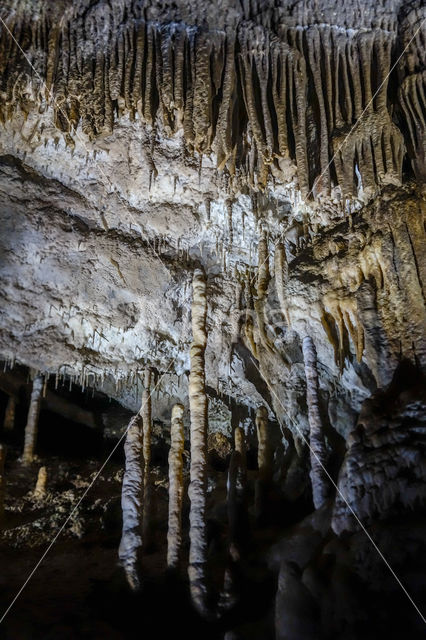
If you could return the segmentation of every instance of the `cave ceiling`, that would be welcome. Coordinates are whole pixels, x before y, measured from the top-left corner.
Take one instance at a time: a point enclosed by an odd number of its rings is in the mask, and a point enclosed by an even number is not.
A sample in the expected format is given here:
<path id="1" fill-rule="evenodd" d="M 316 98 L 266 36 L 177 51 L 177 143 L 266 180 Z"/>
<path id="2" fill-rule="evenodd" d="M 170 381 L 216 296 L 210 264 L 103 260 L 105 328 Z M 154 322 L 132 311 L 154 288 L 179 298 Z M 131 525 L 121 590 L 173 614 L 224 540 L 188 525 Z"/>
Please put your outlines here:
<path id="1" fill-rule="evenodd" d="M 189 367 L 191 281 L 194 268 L 202 267 L 208 278 L 206 382 L 217 429 L 229 423 L 229 408 L 238 406 L 242 412 L 265 401 L 278 422 L 295 432 L 307 430 L 301 338 L 312 336 L 318 353 L 321 391 L 327 400 L 328 420 L 338 435 L 347 436 L 365 398 L 389 381 L 402 358 L 425 365 L 426 275 L 424 234 L 426 158 L 425 27 L 423 2 L 253 1 L 177 2 L 5 0 L 0 9 L 0 254 L 0 354 L 8 367 L 15 361 L 37 371 L 101 389 L 134 411 L 140 405 L 143 370 L 149 365 L 162 377 L 154 410 L 160 419 L 173 399 L 187 402 L 187 375 Z"/>

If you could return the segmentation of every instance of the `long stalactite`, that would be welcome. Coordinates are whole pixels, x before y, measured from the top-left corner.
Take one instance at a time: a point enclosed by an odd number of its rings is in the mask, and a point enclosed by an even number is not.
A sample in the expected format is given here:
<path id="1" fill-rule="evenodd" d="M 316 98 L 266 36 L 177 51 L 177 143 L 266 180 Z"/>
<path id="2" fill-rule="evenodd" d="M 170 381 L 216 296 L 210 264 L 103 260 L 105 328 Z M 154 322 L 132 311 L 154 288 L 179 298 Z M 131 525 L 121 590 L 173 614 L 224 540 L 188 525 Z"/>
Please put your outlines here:
<path id="1" fill-rule="evenodd" d="M 235 561 L 239 561 L 241 550 L 247 540 L 249 525 L 247 505 L 247 471 L 246 448 L 244 430 L 240 427 L 236 427 L 234 434 L 234 441 L 235 447 L 230 459 L 227 484 L 227 501 L 229 536 L 229 551 L 231 558 Z"/>
<path id="2" fill-rule="evenodd" d="M 330 488 L 329 479 L 326 473 L 327 457 L 324 436 L 324 432 L 319 403 L 319 389 L 317 363 L 317 355 L 315 345 L 311 337 L 306 335 L 302 341 L 302 347 L 303 351 L 306 380 L 306 393 L 310 431 L 311 470 L 310 473 L 314 506 L 318 509 L 323 506 L 330 494 Z"/>
<path id="3" fill-rule="evenodd" d="M 39 374 L 33 380 L 32 390 L 25 432 L 24 448 L 22 458 L 22 462 L 24 465 L 28 465 L 33 461 L 37 439 L 38 423 L 44 383 L 43 376 Z"/>
<path id="4" fill-rule="evenodd" d="M 152 524 L 153 500 L 152 489 L 151 466 L 151 447 L 152 425 L 151 379 L 152 375 L 151 369 L 147 368 L 144 374 L 144 389 L 142 399 L 143 444 L 143 463 L 144 467 L 143 476 L 143 523 L 142 527 L 143 543 L 146 548 L 151 547 L 152 537 Z"/>
<path id="5" fill-rule="evenodd" d="M 5 431 L 13 431 L 14 426 L 15 422 L 16 404 L 16 398 L 13 396 L 9 396 L 4 416 L 3 427 Z"/>
<path id="6" fill-rule="evenodd" d="M 207 311 L 206 279 L 202 270 L 196 269 L 193 276 L 192 299 L 192 343 L 190 353 L 189 397 L 190 417 L 190 434 L 191 454 L 189 495 L 191 503 L 190 512 L 190 546 L 188 571 L 192 600 L 197 610 L 203 615 L 209 615 L 206 571 L 207 567 L 206 508 L 206 445 L 208 422 L 207 411 L 208 407 L 205 386 L 205 351 L 207 343 L 206 317 Z"/>
<path id="7" fill-rule="evenodd" d="M 168 458 L 169 466 L 169 496 L 168 519 L 167 550 L 167 565 L 169 569 L 175 569 L 179 566 L 180 553 L 182 542 L 182 509 L 184 484 L 183 477 L 184 426 L 183 421 L 184 406 L 179 403 L 173 406 L 171 420 L 171 445 Z"/>
<path id="8" fill-rule="evenodd" d="M 271 483 L 273 474 L 273 451 L 270 431 L 270 427 L 268 423 L 268 409 L 264 406 L 257 408 L 255 420 L 258 444 L 258 477 L 256 482 L 255 501 L 255 510 L 257 518 L 261 518 L 264 512 L 266 499 L 266 493 Z"/>
<path id="9" fill-rule="evenodd" d="M 119 557 L 125 573 L 128 584 L 133 591 L 140 588 L 140 579 L 139 562 L 142 546 L 142 528 L 143 470 L 142 458 L 143 440 L 143 423 L 141 415 L 137 414 L 133 417 L 128 426 L 124 448 L 125 456 L 125 470 L 123 478 L 121 503 L 123 520 L 122 533 L 119 549 Z"/>

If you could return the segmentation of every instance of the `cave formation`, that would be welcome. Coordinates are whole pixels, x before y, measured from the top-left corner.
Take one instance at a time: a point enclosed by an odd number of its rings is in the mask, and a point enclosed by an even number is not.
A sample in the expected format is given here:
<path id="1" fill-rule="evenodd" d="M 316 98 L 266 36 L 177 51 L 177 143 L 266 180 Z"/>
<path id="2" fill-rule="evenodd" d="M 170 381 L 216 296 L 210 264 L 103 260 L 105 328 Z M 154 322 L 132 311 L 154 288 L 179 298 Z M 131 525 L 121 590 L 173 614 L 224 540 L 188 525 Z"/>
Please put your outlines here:
<path id="1" fill-rule="evenodd" d="M 174 0 L 3 0 L 0 7 L 0 585 L 0 636 L 13 639 L 173 637 L 231 640 L 310 640 L 424 637 L 426 622 L 426 245 L 426 6 L 423 0 Z"/>

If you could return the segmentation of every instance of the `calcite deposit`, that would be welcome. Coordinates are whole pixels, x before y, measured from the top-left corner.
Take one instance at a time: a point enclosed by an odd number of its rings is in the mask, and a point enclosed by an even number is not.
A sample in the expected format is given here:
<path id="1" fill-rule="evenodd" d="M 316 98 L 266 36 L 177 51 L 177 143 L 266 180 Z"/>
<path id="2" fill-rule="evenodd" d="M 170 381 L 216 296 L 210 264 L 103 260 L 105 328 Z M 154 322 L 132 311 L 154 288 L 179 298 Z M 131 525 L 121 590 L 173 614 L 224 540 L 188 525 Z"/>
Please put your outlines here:
<path id="1" fill-rule="evenodd" d="M 234 639 L 346 638 L 419 637 L 424 629 L 423 574 L 426 461 L 425 444 L 426 305 L 426 12 L 424 0 L 174 0 L 4 0 L 0 7 L 0 391 L 0 517 L 3 503 L 0 595 L 6 606 L 24 582 L 33 551 L 49 541 L 49 532 L 81 489 L 97 491 L 92 457 L 114 468 L 111 495 L 101 487 L 94 510 L 77 511 L 63 527 L 65 549 L 59 570 L 72 573 L 67 592 L 55 589 L 63 604 L 80 592 L 83 616 L 69 637 L 126 637 L 133 616 L 153 617 L 152 637 L 176 635 Z M 105 542 L 105 558 L 99 550 L 99 594 L 74 573 L 67 555 L 86 555 L 77 551 L 91 537 Z M 20 629 L 9 609 L 10 637 L 31 637 L 31 624 Z M 98 602 L 119 602 L 124 615 L 118 621 L 104 603 L 97 614 L 89 607 Z M 48 619 L 37 618 L 34 637 L 47 638 Z M 14 569 L 7 550 L 15 548 L 28 555 Z M 43 608 L 20 602 L 24 621 Z M 68 630 L 53 627 L 54 637 L 66 637 Z M 176 622 L 182 610 L 189 624 Z"/>

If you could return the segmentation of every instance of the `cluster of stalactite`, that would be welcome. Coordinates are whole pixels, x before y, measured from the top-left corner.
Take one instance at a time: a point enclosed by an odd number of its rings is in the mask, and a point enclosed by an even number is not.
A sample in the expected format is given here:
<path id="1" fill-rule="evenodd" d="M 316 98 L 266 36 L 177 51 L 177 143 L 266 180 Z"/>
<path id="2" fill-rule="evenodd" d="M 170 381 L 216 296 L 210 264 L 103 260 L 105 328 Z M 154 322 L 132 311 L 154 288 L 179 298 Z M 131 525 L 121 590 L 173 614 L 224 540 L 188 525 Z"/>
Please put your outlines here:
<path id="1" fill-rule="evenodd" d="M 253 188 L 264 188 L 272 167 L 279 172 L 281 159 L 290 158 L 297 164 L 299 187 L 303 194 L 327 194 L 338 183 L 345 198 L 367 188 L 400 180 L 406 143 L 415 172 L 420 176 L 424 170 L 424 60 L 421 53 L 424 24 L 395 73 L 389 76 L 395 58 L 420 24 L 421 9 L 415 9 L 405 18 L 402 42 L 398 38 L 398 22 L 391 6 L 363 13 L 365 28 L 359 29 L 359 17 L 347 16 L 346 28 L 320 19 L 315 7 L 307 2 L 302 16 L 290 11 L 286 3 L 258 14 L 246 7 L 237 23 L 218 29 L 189 25 L 181 21 L 149 20 L 137 3 L 99 3 L 91 9 L 84 0 L 59 20 L 54 9 L 41 1 L 37 15 L 29 15 L 18 2 L 11 13 L 3 12 L 6 24 L 35 67 L 34 73 L 4 26 L 0 33 L 0 121 L 12 117 L 18 103 L 25 112 L 54 92 L 56 124 L 72 143 L 72 132 L 80 121 L 84 132 L 92 138 L 112 133 L 116 117 L 125 112 L 147 124 L 164 129 L 167 136 L 182 128 L 188 149 L 203 154 L 215 151 L 219 167 L 243 176 Z M 399 91 L 389 90 L 389 82 L 398 83 Z M 394 123 L 392 114 L 396 106 L 398 116 Z"/>
<path id="2" fill-rule="evenodd" d="M 403 197 L 391 187 L 385 204 L 364 207 L 352 218 L 334 223 L 331 231 L 324 234 L 314 233 L 309 225 L 295 223 L 273 241 L 264 227 L 259 231 L 257 267 L 239 274 L 243 303 L 242 333 L 246 346 L 261 366 L 269 357 L 280 358 L 283 366 L 287 365 L 287 355 L 276 342 L 275 323 L 304 337 L 305 309 L 312 307 L 315 329 L 311 323 L 311 334 L 325 336 L 333 349 L 335 363 L 342 374 L 349 362 L 366 362 L 379 385 L 387 383 L 401 356 L 423 362 L 426 349 L 423 331 L 426 322 L 424 229 L 425 210 L 414 184 L 409 184 Z M 273 260 L 273 272 L 271 276 L 270 264 Z"/>
<path id="3" fill-rule="evenodd" d="M 371 369 L 379 385 L 389 382 L 389 376 L 401 357 L 423 360 L 426 347 L 423 333 L 426 320 L 424 250 L 424 207 L 413 198 L 408 198 L 402 202 L 397 199 L 390 201 L 385 208 L 365 214 L 370 228 L 365 232 L 365 220 L 363 216 L 337 238 L 327 238 L 313 245 L 313 258 L 321 268 L 321 279 L 326 278 L 326 287 L 319 287 L 318 306 L 324 331 L 334 350 L 335 360 L 341 371 L 353 352 L 359 363 L 363 358 Z M 291 293 L 290 285 L 287 289 L 287 301 Z M 409 315 L 405 314 L 408 307 L 411 311 Z"/>
<path id="4" fill-rule="evenodd" d="M 258 245 L 258 265 L 255 277 L 249 271 L 245 277 L 245 288 L 244 292 L 246 309 L 243 333 L 247 347 L 259 364 L 259 372 L 261 374 L 266 351 L 272 353 L 273 357 L 277 357 L 281 367 L 287 367 L 286 355 L 276 348 L 268 334 L 268 324 L 265 319 L 265 307 L 271 280 L 268 240 L 266 233 L 262 229 Z M 305 435 L 296 431 L 295 435 L 302 438 L 309 447 L 310 453 L 312 490 L 314 506 L 319 509 L 327 500 L 330 494 L 330 478 L 327 473 L 327 454 L 324 437 L 324 427 L 319 405 L 319 390 L 317 356 L 315 345 L 311 336 L 299 331 L 304 362 L 306 381 L 306 398 L 308 411 L 309 433 L 309 443 Z M 271 482 L 273 465 L 272 461 L 271 440 L 268 436 L 268 413 L 266 407 L 260 407 L 256 415 L 256 424 L 258 440 L 258 455 L 259 477 L 256 487 L 256 514 L 259 519 L 264 508 L 264 497 Z M 284 245 L 280 237 L 275 247 L 274 273 L 276 291 L 281 313 L 288 329 L 291 325 L 286 290 L 288 279 L 288 264 Z M 287 418 L 285 409 L 273 388 L 270 386 L 277 408 L 285 421 Z M 269 385 L 267 374 L 264 378 Z"/>
<path id="5" fill-rule="evenodd" d="M 234 428 L 234 449 L 230 458 L 227 485 L 228 539 L 228 559 L 221 591 L 217 594 L 212 593 L 209 584 L 207 534 L 207 464 L 208 402 L 205 384 L 205 352 L 207 344 L 207 286 L 204 271 L 196 269 L 193 279 L 192 320 L 192 343 L 190 355 L 189 399 L 190 421 L 190 482 L 188 494 L 190 500 L 189 531 L 190 542 L 188 572 L 191 595 L 194 606 L 201 615 L 210 619 L 216 619 L 234 606 L 238 600 L 236 581 L 240 561 L 245 552 L 249 534 L 249 515 L 247 495 L 247 470 L 245 434 L 240 426 Z M 144 450 L 151 445 L 146 439 L 146 413 L 150 419 L 150 372 L 146 376 L 146 391 L 141 415 L 135 416 L 129 426 L 125 443 L 126 465 L 122 489 L 123 533 L 119 554 L 131 588 L 137 588 L 140 583 L 140 555 L 145 536 L 143 522 L 147 516 L 143 503 L 146 499 L 145 479 L 149 469 L 149 456 Z M 172 408 L 171 423 L 171 443 L 169 455 L 169 502 L 167 563 L 168 569 L 179 570 L 182 539 L 182 509 L 184 497 L 183 457 L 184 445 L 183 405 L 177 404 Z M 311 475 L 315 507 L 320 508 L 328 496 L 328 486 L 325 481 L 322 466 L 326 463 L 321 421 L 318 414 L 318 385 L 314 347 L 307 337 L 305 351 L 308 388 L 308 401 L 311 424 L 312 471 Z M 258 477 L 256 483 L 254 511 L 257 521 L 262 520 L 268 500 L 268 492 L 274 484 L 274 440 L 266 406 L 259 406 L 255 419 L 258 447 Z M 259 289 L 267 289 L 267 284 L 260 279 Z"/>

